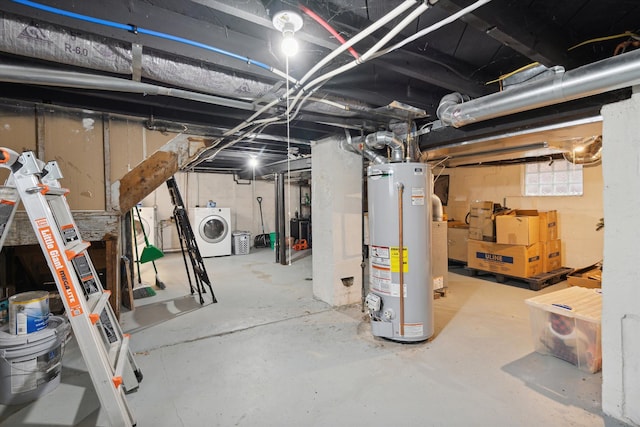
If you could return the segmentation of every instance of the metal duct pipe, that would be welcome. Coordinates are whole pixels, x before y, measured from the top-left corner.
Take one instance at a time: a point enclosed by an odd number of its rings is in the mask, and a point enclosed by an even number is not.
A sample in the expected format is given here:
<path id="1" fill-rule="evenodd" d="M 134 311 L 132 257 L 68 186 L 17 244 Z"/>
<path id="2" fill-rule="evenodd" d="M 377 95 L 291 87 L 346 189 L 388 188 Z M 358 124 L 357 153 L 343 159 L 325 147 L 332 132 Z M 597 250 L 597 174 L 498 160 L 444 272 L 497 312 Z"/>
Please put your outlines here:
<path id="1" fill-rule="evenodd" d="M 517 113 L 594 95 L 622 88 L 640 84 L 640 49 L 583 66 L 567 72 L 558 67 L 555 76 L 547 80 L 541 80 L 475 99 L 468 102 L 452 102 L 459 95 L 453 94 L 443 97 L 437 113 L 443 124 L 458 128 L 468 124 Z"/>
<path id="2" fill-rule="evenodd" d="M 599 135 L 588 138 L 580 144 L 569 151 L 563 152 L 564 159 L 574 164 L 589 165 L 594 165 L 601 161 L 602 155 L 602 136 Z"/>
<path id="3" fill-rule="evenodd" d="M 436 194 L 432 194 L 431 196 L 432 200 L 432 220 L 435 221 L 443 221 L 444 216 L 444 212 L 442 202 L 440 198 Z"/>
<path id="4" fill-rule="evenodd" d="M 374 164 L 381 164 L 388 163 L 388 161 L 385 157 L 366 147 L 362 142 L 363 138 L 359 137 L 352 138 L 348 136 L 347 140 L 340 140 L 340 146 L 343 150 L 352 152 L 359 155 L 364 154 L 365 157 Z"/>
<path id="5" fill-rule="evenodd" d="M 254 111 L 255 107 L 252 103 L 193 92 L 110 77 L 100 76 L 82 73 L 61 71 L 57 70 L 32 67 L 5 65 L 0 64 L 0 81 L 25 84 L 33 84 L 46 86 L 65 87 L 84 89 L 92 89 L 132 93 L 138 93 L 146 95 L 160 95 L 190 100 L 244 110 Z"/>
<path id="6" fill-rule="evenodd" d="M 392 150 L 391 163 L 403 162 L 404 158 L 404 146 L 401 140 L 394 136 L 393 132 L 384 131 L 366 135 L 365 142 L 366 146 L 370 148 L 379 149 L 389 146 Z"/>

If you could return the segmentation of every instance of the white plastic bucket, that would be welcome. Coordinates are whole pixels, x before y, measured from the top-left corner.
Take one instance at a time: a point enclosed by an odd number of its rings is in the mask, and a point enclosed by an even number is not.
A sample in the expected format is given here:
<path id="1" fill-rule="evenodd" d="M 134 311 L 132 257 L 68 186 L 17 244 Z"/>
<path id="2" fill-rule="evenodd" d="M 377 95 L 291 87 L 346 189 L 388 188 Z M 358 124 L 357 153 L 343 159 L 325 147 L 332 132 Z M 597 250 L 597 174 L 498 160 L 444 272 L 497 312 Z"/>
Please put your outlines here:
<path id="1" fill-rule="evenodd" d="M 47 328 L 49 316 L 49 307 L 48 292 L 44 291 L 31 291 L 14 295 L 9 298 L 9 333 L 17 335 L 23 335 L 42 330 Z"/>
<path id="2" fill-rule="evenodd" d="M 0 328 L 0 403 L 7 405 L 20 404 L 35 400 L 56 388 L 60 382 L 61 364 L 65 341 L 71 327 L 65 317 L 51 316 L 47 328 L 27 335 L 9 335 L 7 326 Z"/>

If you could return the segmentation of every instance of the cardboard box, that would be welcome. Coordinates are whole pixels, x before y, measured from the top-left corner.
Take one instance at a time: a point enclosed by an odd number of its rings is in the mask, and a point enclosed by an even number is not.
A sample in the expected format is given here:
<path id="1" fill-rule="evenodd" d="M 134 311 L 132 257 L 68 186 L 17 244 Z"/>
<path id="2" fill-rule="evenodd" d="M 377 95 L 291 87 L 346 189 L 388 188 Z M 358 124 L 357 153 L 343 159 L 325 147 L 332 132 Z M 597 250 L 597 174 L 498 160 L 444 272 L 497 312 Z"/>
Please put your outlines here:
<path id="1" fill-rule="evenodd" d="M 461 227 L 448 227 L 447 232 L 447 242 L 448 258 L 453 260 L 467 263 L 469 232 L 470 230 L 468 226 Z"/>
<path id="2" fill-rule="evenodd" d="M 495 241 L 495 226 L 493 218 L 493 202 L 489 201 L 474 201 L 470 203 L 469 224 L 469 238 L 474 240 Z"/>
<path id="3" fill-rule="evenodd" d="M 593 265 L 580 269 L 576 270 L 567 276 L 567 281 L 570 286 L 576 286 L 588 288 L 601 288 L 601 280 L 602 270 L 599 264 L 593 264 Z"/>
<path id="4" fill-rule="evenodd" d="M 561 240 L 559 239 L 550 241 L 540 242 L 541 246 L 542 270 L 543 274 L 544 273 L 550 272 L 558 269 L 562 267 L 562 259 Z"/>
<path id="5" fill-rule="evenodd" d="M 529 246 L 539 241 L 539 219 L 537 211 L 531 211 L 515 210 L 496 217 L 496 230 L 497 238 L 496 242 L 501 244 L 522 245 Z"/>
<path id="6" fill-rule="evenodd" d="M 506 245 L 494 243 L 468 240 L 468 267 L 509 276 L 525 278 L 537 275 L 542 272 L 541 249 L 538 243 L 529 246 L 517 245 Z"/>
<path id="7" fill-rule="evenodd" d="M 556 240 L 559 238 L 558 225 L 558 220 L 557 211 L 553 210 L 552 211 L 540 212 L 538 213 L 539 221 L 539 241 L 543 242 Z"/>
<path id="8" fill-rule="evenodd" d="M 589 289 L 581 287 L 571 287 L 555 292 L 545 294 L 525 300 L 529 308 L 533 342 L 537 352 L 558 357 L 575 365 L 584 371 L 592 373 L 598 372 L 601 368 L 602 357 L 601 344 L 601 322 L 602 302 L 601 291 L 597 289 Z"/>

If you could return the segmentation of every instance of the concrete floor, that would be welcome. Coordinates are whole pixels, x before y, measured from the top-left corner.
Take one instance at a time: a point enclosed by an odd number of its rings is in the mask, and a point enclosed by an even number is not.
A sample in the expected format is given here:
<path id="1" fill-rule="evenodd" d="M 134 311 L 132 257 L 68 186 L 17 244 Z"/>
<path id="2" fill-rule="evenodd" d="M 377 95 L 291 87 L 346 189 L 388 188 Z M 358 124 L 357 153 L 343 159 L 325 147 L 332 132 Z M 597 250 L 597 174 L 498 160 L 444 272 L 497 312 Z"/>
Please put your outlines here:
<path id="1" fill-rule="evenodd" d="M 181 254 L 169 254 L 156 262 L 160 279 L 168 287 L 153 297 L 135 300 L 136 310 L 122 312 L 123 329 L 132 333 L 131 344 L 145 377 L 138 391 L 127 396 L 140 426 L 592 426 L 621 426 L 601 413 L 601 374 L 588 374 L 561 360 L 534 352 L 525 298 L 567 287 L 565 281 L 536 293 L 514 283 L 502 284 L 466 276 L 463 268 L 450 268 L 447 296 L 434 300 L 436 335 L 426 343 L 402 344 L 372 337 L 366 317 L 358 305 L 336 309 L 312 298 L 311 251 L 301 252 L 289 267 L 276 264 L 271 249 L 255 249 L 248 255 L 204 259 L 218 302 L 212 305 L 209 293 L 202 307 L 189 293 Z M 74 340 L 66 348 L 61 386 L 31 404 L 0 407 L 0 426 L 108 426 Z M 151 266 L 143 265 L 143 279 L 152 285 L 156 280 Z"/>

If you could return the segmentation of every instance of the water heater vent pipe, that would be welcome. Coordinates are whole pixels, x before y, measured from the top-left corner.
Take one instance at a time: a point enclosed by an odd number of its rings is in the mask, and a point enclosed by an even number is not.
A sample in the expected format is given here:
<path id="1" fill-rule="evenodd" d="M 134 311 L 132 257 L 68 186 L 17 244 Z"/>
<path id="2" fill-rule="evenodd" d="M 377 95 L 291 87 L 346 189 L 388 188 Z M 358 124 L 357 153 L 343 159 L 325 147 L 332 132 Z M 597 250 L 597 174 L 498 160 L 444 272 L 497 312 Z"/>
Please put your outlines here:
<path id="1" fill-rule="evenodd" d="M 432 194 L 431 196 L 432 200 L 432 220 L 435 221 L 443 221 L 444 215 L 444 211 L 441 199 L 436 194 Z"/>
<path id="2" fill-rule="evenodd" d="M 365 143 L 368 148 L 379 149 L 389 146 L 392 150 L 391 163 L 402 162 L 404 158 L 404 145 L 401 140 L 396 137 L 392 132 L 386 131 L 380 131 L 366 136 Z"/>

